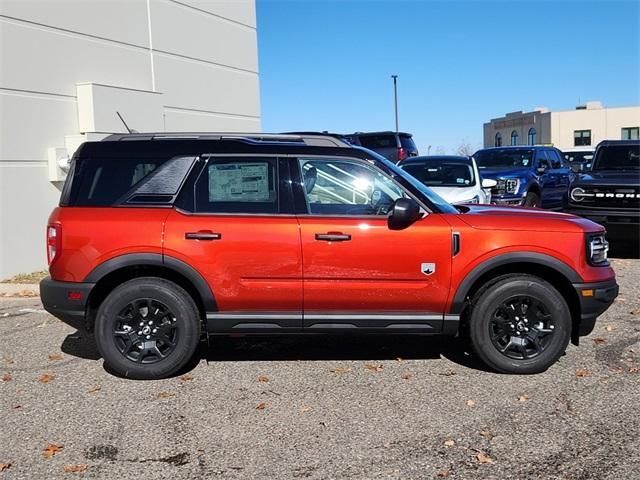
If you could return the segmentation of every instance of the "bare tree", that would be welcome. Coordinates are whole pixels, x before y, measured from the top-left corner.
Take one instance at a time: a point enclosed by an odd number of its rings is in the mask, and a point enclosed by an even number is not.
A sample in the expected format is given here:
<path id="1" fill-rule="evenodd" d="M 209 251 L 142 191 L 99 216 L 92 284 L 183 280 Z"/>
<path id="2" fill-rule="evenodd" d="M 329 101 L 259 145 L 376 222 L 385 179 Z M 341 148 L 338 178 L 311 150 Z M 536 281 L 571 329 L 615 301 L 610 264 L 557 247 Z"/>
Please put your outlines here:
<path id="1" fill-rule="evenodd" d="M 467 156 L 471 156 L 474 152 L 474 150 L 472 146 L 468 141 L 464 140 L 462 140 L 461 144 L 457 147 L 456 151 L 458 155 Z"/>

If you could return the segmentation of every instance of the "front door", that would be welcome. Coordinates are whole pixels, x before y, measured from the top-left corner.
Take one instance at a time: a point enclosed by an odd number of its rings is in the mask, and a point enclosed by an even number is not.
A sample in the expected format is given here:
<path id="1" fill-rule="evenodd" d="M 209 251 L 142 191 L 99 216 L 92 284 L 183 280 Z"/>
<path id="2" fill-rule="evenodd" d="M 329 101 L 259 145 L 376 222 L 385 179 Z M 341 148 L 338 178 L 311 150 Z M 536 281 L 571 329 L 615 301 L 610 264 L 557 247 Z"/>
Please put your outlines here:
<path id="1" fill-rule="evenodd" d="M 298 329 L 302 327 L 302 261 L 298 223 L 293 213 L 287 161 L 269 156 L 210 156 L 201 171 L 187 199 L 181 199 L 182 209 L 172 211 L 166 222 L 164 240 L 164 254 L 188 263 L 200 273 L 211 287 L 218 310 L 207 312 L 208 330 L 227 332 Z"/>
<path id="2" fill-rule="evenodd" d="M 409 196 L 398 184 L 367 162 L 342 157 L 328 158 L 298 158 L 292 168 L 298 169 L 303 178 L 298 194 L 304 196 L 307 212 L 299 216 L 302 244 L 304 288 L 304 327 L 310 329 L 321 330 L 362 328 L 371 330 L 436 332 L 441 329 L 450 280 L 452 239 L 451 228 L 441 215 L 431 213 L 404 229 L 394 230 L 389 227 L 387 216 L 394 201 L 401 196 Z"/>

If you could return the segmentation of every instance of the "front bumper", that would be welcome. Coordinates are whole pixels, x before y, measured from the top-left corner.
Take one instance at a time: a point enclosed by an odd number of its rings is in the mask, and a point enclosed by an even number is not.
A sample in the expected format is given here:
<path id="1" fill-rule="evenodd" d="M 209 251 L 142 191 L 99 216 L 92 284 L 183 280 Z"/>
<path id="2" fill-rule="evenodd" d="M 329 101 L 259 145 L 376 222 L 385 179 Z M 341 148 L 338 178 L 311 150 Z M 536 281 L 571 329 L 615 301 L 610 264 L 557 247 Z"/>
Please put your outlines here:
<path id="1" fill-rule="evenodd" d="M 578 331 L 578 336 L 585 336 L 589 334 L 593 331 L 597 317 L 607 310 L 618 295 L 619 291 L 619 287 L 615 279 L 603 282 L 589 283 L 574 283 L 573 286 L 578 296 L 580 304 L 580 321 Z"/>
<path id="2" fill-rule="evenodd" d="M 504 205 L 519 206 L 523 204 L 524 199 L 522 195 L 508 194 L 491 194 L 491 203 L 498 205 Z"/>
<path id="3" fill-rule="evenodd" d="M 45 309 L 54 316 L 76 329 L 81 330 L 86 329 L 85 318 L 86 320 L 87 303 L 90 293 L 95 284 L 91 283 L 61 282 L 47 277 L 40 282 L 40 298 Z"/>

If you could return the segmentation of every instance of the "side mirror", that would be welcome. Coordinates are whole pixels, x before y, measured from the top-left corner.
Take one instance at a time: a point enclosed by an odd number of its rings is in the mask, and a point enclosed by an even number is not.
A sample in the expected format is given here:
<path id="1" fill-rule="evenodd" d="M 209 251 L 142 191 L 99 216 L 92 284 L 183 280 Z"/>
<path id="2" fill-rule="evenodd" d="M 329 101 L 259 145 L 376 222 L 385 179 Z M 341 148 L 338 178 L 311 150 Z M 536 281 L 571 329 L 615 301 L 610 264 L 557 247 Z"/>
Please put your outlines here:
<path id="1" fill-rule="evenodd" d="M 489 189 L 494 187 L 497 185 L 497 181 L 493 179 L 483 179 L 481 183 L 482 188 L 486 188 Z"/>
<path id="2" fill-rule="evenodd" d="M 407 227 L 421 218 L 420 207 L 414 199 L 400 197 L 394 203 L 388 220 L 389 228 L 393 230 L 399 230 Z"/>
<path id="3" fill-rule="evenodd" d="M 585 168 L 585 164 L 581 163 L 575 163 L 571 165 L 571 170 L 575 173 L 579 173 L 583 172 Z"/>
<path id="4" fill-rule="evenodd" d="M 538 172 L 536 173 L 543 174 L 545 173 L 547 169 L 544 167 L 539 167 L 535 170 Z"/>

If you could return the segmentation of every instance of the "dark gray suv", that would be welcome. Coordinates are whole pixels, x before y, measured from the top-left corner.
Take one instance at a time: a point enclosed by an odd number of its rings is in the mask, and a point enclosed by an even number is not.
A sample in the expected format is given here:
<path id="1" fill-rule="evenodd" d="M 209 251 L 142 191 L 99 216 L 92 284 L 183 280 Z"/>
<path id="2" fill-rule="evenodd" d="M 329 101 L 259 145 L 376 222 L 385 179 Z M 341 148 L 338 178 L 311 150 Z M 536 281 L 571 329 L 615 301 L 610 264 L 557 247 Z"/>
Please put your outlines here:
<path id="1" fill-rule="evenodd" d="M 401 162 L 409 157 L 418 156 L 418 150 L 412 138 L 412 134 L 404 132 L 381 131 L 383 132 L 356 132 L 352 134 L 343 135 L 350 143 L 366 148 L 380 154 L 396 164 Z"/>

